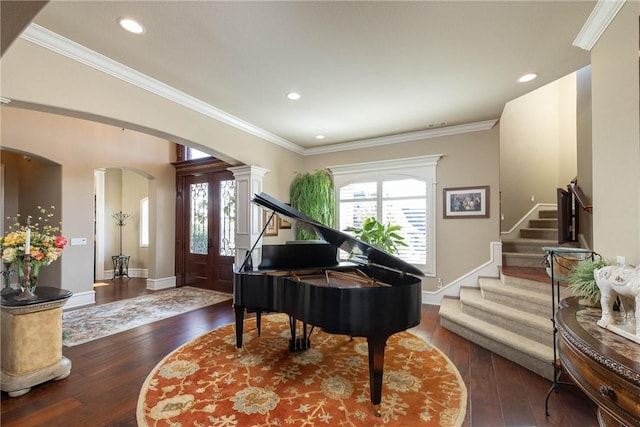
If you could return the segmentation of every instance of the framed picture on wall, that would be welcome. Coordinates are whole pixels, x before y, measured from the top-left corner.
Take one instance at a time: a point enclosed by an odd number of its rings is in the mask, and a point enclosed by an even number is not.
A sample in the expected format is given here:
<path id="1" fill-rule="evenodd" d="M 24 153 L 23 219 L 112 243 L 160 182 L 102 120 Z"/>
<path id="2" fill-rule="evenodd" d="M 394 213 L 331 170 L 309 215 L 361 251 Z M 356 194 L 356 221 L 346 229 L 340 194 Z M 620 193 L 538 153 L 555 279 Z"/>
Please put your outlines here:
<path id="1" fill-rule="evenodd" d="M 490 190 L 489 186 L 478 186 L 474 187 L 467 187 L 447 188 L 443 189 L 443 199 L 444 219 L 457 218 L 489 218 L 489 196 Z"/>
<path id="2" fill-rule="evenodd" d="M 290 222 L 285 219 L 281 217 L 278 217 L 278 228 L 281 229 L 291 229 L 292 227 L 292 226 L 291 222 Z"/>
<path id="3" fill-rule="evenodd" d="M 264 236 L 278 236 L 278 226 L 277 228 L 278 217 L 270 211 L 263 211 L 263 224 L 266 224 L 265 233 L 264 231 Z"/>

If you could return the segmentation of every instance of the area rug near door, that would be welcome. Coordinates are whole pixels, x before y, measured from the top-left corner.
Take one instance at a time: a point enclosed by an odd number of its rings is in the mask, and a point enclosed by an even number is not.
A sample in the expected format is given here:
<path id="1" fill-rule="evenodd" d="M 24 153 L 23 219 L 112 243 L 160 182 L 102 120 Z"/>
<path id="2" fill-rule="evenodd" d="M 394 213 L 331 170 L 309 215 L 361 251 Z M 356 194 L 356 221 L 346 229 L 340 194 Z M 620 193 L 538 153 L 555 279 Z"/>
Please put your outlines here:
<path id="1" fill-rule="evenodd" d="M 380 418 L 375 416 L 370 400 L 367 344 L 366 339 L 327 334 L 315 328 L 311 338 L 311 349 L 293 353 L 288 350 L 289 324 L 287 315 L 276 314 L 262 317 L 262 334 L 258 338 L 254 319 L 245 320 L 243 348 L 235 349 L 235 325 L 228 325 L 212 331 L 182 346 L 163 359 L 146 378 L 141 390 L 137 407 L 137 425 L 150 427 L 179 426 L 241 427 L 250 426 L 461 426 L 466 412 L 467 391 L 458 371 L 445 355 L 420 338 L 408 332 L 401 332 L 390 337 L 386 345 L 381 412 Z"/>
<path id="2" fill-rule="evenodd" d="M 182 287 L 160 291 L 146 295 L 119 301 L 67 312 L 63 313 L 63 345 L 69 347 L 78 345 L 121 332 L 156 321 L 231 299 L 233 295 L 204 289 L 189 287 Z"/>

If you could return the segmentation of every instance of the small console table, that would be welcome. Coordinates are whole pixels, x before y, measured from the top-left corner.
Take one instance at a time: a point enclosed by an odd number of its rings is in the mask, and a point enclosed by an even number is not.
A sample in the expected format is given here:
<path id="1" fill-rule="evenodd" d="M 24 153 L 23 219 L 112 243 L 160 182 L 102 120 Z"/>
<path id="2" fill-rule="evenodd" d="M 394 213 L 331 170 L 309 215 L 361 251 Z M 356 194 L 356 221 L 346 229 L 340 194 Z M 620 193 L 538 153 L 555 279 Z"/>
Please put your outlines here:
<path id="1" fill-rule="evenodd" d="M 559 353 L 563 368 L 583 391 L 598 405 L 598 419 L 601 426 L 640 426 L 640 345 L 596 325 L 601 316 L 601 310 L 580 305 L 577 298 L 573 297 L 562 301 L 561 307 L 556 316 L 556 324 L 560 334 Z"/>
<path id="2" fill-rule="evenodd" d="M 1 296 L 1 366 L 0 389 L 7 392 L 13 398 L 29 392 L 31 387 L 53 379 L 58 380 L 68 377 L 71 370 L 71 361 L 62 355 L 62 307 L 72 295 L 71 291 L 50 287 L 38 286 L 35 292 L 36 298 L 28 300 L 16 300 L 15 297 L 18 293 Z"/>
<path id="3" fill-rule="evenodd" d="M 112 256 L 113 270 L 113 278 L 125 276 L 129 278 L 128 271 L 130 256 L 126 255 L 119 254 L 121 255 L 116 255 Z"/>

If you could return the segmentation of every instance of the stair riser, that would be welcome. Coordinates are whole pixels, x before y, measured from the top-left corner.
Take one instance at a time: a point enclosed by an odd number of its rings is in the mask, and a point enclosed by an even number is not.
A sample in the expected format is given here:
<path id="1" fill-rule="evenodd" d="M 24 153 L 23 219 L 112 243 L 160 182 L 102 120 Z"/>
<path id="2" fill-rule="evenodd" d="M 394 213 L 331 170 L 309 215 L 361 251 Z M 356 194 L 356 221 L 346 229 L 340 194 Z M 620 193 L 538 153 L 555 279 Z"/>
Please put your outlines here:
<path id="1" fill-rule="evenodd" d="M 531 219 L 529 222 L 529 227 L 532 228 L 553 228 L 557 229 L 558 225 L 558 223 L 557 219 Z"/>
<path id="2" fill-rule="evenodd" d="M 550 281 L 549 277 L 549 283 L 547 283 L 511 276 L 501 275 L 500 281 L 506 286 L 508 287 L 531 291 L 544 295 L 550 295 L 551 290 Z M 481 282 L 484 279 L 480 279 Z"/>
<path id="3" fill-rule="evenodd" d="M 484 298 L 490 301 L 501 304 L 532 314 L 540 316 L 552 316 L 551 302 L 550 298 L 548 304 L 542 304 L 536 301 L 515 298 L 511 296 L 483 289 L 482 294 Z"/>
<path id="4" fill-rule="evenodd" d="M 504 253 L 503 251 L 502 257 L 504 266 L 519 267 L 529 267 L 540 268 L 543 266 L 542 263 L 543 257 L 535 255 L 534 257 L 529 254 L 513 253 Z"/>
<path id="5" fill-rule="evenodd" d="M 498 314 L 486 311 L 478 307 L 469 305 L 462 303 L 462 312 L 489 323 L 522 336 L 525 336 L 542 344 L 552 346 L 553 342 L 551 326 L 551 322 L 549 319 L 549 328 L 543 329 L 538 329 L 529 324 L 520 322 L 519 319 L 515 319 L 503 317 Z"/>
<path id="6" fill-rule="evenodd" d="M 468 340 L 477 344 L 505 358 L 512 361 L 541 376 L 549 380 L 553 380 L 553 368 L 551 361 L 553 357 L 551 356 L 546 360 L 542 360 L 517 350 L 458 324 L 453 320 L 440 316 L 441 326 L 463 337 Z"/>
<path id="7" fill-rule="evenodd" d="M 551 240 L 555 238 L 557 242 L 558 235 L 558 231 L 553 229 L 541 229 L 525 228 L 520 230 L 520 235 L 522 238 L 539 239 Z"/>
<path id="8" fill-rule="evenodd" d="M 549 241 L 542 245 L 539 241 L 513 240 L 511 241 L 503 241 L 502 246 L 502 251 L 510 253 L 525 253 L 538 255 L 541 259 L 545 253 L 542 249 L 543 246 L 549 246 L 558 245 L 553 241 Z"/>
<path id="9" fill-rule="evenodd" d="M 558 215 L 558 214 L 557 210 L 541 210 L 539 211 L 538 212 L 538 217 L 541 218 L 553 218 L 557 219 Z"/>

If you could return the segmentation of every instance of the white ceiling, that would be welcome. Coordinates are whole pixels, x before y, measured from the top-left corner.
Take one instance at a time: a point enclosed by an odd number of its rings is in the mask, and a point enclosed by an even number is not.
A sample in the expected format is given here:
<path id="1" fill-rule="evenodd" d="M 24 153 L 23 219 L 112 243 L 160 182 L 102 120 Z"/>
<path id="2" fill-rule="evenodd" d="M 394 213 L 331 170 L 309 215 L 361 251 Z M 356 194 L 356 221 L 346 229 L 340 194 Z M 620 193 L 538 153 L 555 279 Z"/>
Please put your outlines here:
<path id="1" fill-rule="evenodd" d="M 474 123 L 499 118 L 506 102 L 588 65 L 590 53 L 572 45 L 596 3 L 592 1 L 493 1 L 335 2 L 323 1 L 251 2 L 229 1 L 52 1 L 45 6 L 33 21 L 37 24 L 277 136 L 305 148 L 424 130 L 444 122 L 449 126 Z M 124 32 L 116 23 L 117 17 L 134 17 L 146 27 L 146 34 L 138 36 Z M 539 79 L 521 85 L 515 80 L 526 72 L 539 72 Z M 299 92 L 303 97 L 294 103 L 285 97 L 289 91 Z M 322 142 L 315 139 L 317 133 L 327 136 Z"/>

